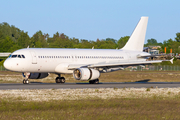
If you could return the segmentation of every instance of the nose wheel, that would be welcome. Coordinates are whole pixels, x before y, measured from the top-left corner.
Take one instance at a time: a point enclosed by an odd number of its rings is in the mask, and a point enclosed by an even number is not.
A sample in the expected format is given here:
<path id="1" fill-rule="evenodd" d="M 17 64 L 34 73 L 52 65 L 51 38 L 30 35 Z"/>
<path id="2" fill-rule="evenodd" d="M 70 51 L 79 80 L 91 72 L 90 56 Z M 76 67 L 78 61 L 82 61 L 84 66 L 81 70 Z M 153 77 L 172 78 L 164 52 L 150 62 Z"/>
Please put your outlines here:
<path id="1" fill-rule="evenodd" d="M 29 80 L 28 79 L 24 79 L 23 82 L 23 84 L 29 84 Z"/>
<path id="2" fill-rule="evenodd" d="M 21 74 L 26 78 L 23 80 L 23 84 L 29 84 L 29 80 L 28 80 L 30 73 L 26 72 Z"/>

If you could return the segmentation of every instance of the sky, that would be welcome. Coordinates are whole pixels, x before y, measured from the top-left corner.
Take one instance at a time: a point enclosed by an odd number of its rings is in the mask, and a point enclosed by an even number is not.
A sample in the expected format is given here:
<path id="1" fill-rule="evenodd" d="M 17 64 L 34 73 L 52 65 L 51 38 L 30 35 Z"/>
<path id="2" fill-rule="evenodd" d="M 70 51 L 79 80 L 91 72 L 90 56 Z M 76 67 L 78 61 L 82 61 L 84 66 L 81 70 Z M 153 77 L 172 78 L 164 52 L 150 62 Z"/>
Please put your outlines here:
<path id="1" fill-rule="evenodd" d="M 96 41 L 98 37 L 101 41 L 101 39 L 112 38 L 118 40 L 122 37 L 131 35 L 138 22 L 142 16 L 148 16 L 149 18 L 147 30 L 145 44 L 148 39 L 154 38 L 159 42 L 163 42 L 164 40 L 173 39 L 176 37 L 176 33 L 180 32 L 180 0 L 12 0 L 2 0 L 0 3 L 0 23 L 6 22 L 10 25 L 13 25 L 23 31 L 28 32 L 28 34 L 31 38 L 37 31 L 41 30 L 44 33 L 48 33 L 52 37 L 56 32 L 63 33 L 71 38 L 75 37 L 76 38 L 81 39 L 92 40 Z"/>

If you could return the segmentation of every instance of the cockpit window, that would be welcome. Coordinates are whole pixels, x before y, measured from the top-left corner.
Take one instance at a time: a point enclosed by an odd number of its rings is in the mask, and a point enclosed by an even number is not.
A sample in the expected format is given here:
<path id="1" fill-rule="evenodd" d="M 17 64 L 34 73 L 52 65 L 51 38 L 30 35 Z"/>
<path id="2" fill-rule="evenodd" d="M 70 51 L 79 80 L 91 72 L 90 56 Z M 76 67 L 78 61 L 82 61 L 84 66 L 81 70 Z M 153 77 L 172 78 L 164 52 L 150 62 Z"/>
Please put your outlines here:
<path id="1" fill-rule="evenodd" d="M 22 58 L 25 58 L 24 54 L 23 56 L 22 54 Z"/>
<path id="2" fill-rule="evenodd" d="M 23 55 L 10 55 L 9 58 L 25 58 L 25 56 Z"/>
<path id="3" fill-rule="evenodd" d="M 16 58 L 18 56 L 16 55 L 12 55 L 12 58 Z"/>
<path id="4" fill-rule="evenodd" d="M 18 58 L 21 58 L 21 55 L 18 55 Z"/>

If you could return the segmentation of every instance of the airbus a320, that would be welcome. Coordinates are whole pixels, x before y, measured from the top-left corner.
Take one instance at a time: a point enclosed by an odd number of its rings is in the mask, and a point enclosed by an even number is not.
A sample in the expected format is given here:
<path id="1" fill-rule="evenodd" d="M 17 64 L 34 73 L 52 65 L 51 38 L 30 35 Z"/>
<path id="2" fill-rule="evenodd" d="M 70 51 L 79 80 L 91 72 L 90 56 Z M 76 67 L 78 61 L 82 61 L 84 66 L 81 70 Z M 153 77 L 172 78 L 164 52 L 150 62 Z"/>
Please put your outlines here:
<path id="1" fill-rule="evenodd" d="M 23 84 L 28 84 L 30 79 L 41 79 L 47 77 L 51 73 L 57 74 L 55 81 L 57 83 L 65 83 L 65 78 L 60 75 L 63 74 L 73 74 L 74 78 L 77 80 L 89 81 L 90 84 L 98 84 L 100 75 L 102 73 L 110 72 L 118 70 L 122 70 L 129 66 L 134 66 L 143 65 L 162 62 L 164 60 L 147 61 L 147 57 L 152 55 L 148 54 L 150 53 L 143 52 L 143 48 L 144 44 L 147 25 L 148 17 L 141 17 L 140 21 L 133 32 L 125 46 L 121 49 L 74 49 L 52 48 L 27 48 L 18 50 L 14 52 L 5 60 L 4 65 L 5 68 L 11 71 L 21 72 L 25 78 L 23 81 Z"/>

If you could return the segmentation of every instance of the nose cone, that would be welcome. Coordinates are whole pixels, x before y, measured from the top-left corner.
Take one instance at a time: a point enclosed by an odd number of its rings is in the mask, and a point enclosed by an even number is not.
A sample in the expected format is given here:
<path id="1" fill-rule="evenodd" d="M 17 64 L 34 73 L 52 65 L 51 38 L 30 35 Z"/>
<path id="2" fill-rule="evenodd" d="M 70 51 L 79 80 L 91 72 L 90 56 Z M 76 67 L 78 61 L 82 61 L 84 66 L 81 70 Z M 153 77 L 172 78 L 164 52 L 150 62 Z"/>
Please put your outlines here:
<path id="1" fill-rule="evenodd" d="M 9 59 L 6 59 L 4 63 L 3 64 L 6 69 L 11 70 L 11 66 L 12 67 L 10 60 L 9 62 Z"/>

